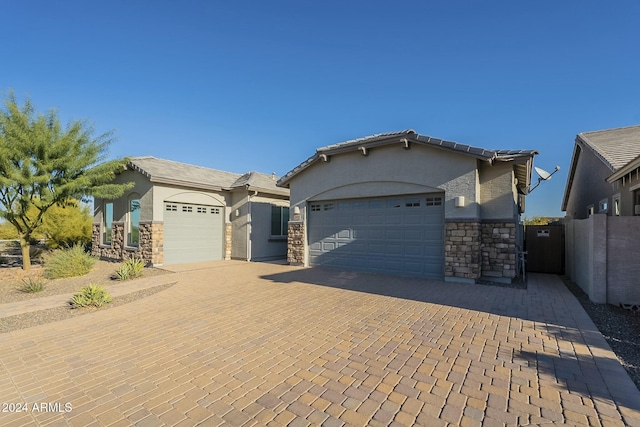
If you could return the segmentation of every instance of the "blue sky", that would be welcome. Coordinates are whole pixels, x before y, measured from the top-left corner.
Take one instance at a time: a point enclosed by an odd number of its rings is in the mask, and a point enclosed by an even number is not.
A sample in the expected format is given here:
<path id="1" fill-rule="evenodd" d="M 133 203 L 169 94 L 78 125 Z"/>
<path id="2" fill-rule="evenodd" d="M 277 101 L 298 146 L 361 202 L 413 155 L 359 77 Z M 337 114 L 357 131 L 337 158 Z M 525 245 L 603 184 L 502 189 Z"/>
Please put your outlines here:
<path id="1" fill-rule="evenodd" d="M 528 196 L 526 216 L 561 216 L 560 207 L 575 136 L 580 132 L 640 124 L 640 4 L 637 0 L 603 1 L 331 1 L 111 1 L 107 2 L 23 0 L 4 3 L 0 36 L 3 41 L 0 71 L 0 91 L 14 90 L 19 99 L 29 96 L 40 112 L 55 107 L 63 120 L 87 119 L 93 122 L 98 134 L 115 128 L 117 140 L 110 148 L 111 157 L 150 155 L 240 173 L 252 170 L 282 175 L 314 153 L 316 147 L 373 134 L 411 128 L 422 134 L 490 149 L 538 149 L 535 165 L 550 171 L 558 164 L 562 170 Z"/>

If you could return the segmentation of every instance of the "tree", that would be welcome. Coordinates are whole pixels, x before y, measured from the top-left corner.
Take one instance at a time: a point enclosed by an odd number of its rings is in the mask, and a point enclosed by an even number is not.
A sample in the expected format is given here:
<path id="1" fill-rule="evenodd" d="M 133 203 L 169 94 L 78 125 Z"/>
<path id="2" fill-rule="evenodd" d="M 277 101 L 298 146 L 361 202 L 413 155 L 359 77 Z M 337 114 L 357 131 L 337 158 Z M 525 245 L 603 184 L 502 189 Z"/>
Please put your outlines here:
<path id="1" fill-rule="evenodd" d="M 43 216 L 53 205 L 64 206 L 72 203 L 72 199 L 79 199 L 89 196 L 110 199 L 120 197 L 134 183 L 112 184 L 116 173 L 124 168 L 127 159 L 117 159 L 105 161 L 107 148 L 113 140 L 111 131 L 94 138 L 94 128 L 87 122 L 81 120 L 70 122 L 64 130 L 54 109 L 45 114 L 36 113 L 32 103 L 27 99 L 21 109 L 12 91 L 5 100 L 5 109 L 0 111 L 0 215 L 17 230 L 23 256 L 23 269 L 30 269 L 29 242 L 33 234 L 42 222 Z M 35 209 L 35 215 L 28 214 Z"/>
<path id="2" fill-rule="evenodd" d="M 535 216 L 531 218 L 525 217 L 523 221 L 524 225 L 546 225 L 548 224 L 550 219 L 547 217 Z"/>

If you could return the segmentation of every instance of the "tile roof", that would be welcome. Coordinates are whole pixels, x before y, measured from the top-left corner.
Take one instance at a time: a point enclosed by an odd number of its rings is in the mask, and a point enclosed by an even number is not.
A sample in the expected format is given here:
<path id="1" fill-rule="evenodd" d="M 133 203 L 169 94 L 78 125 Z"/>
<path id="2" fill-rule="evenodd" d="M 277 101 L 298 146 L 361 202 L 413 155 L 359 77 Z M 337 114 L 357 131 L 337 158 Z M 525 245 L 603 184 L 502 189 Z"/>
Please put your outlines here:
<path id="1" fill-rule="evenodd" d="M 229 190 L 245 186 L 278 194 L 288 194 L 288 190 L 276 186 L 276 181 L 272 176 L 257 172 L 251 172 L 240 174 L 158 158 L 151 156 L 142 156 L 129 158 L 129 166 L 149 178 L 151 182 L 160 183 L 212 190 Z"/>
<path id="2" fill-rule="evenodd" d="M 470 155 L 486 161 L 512 161 L 520 159 L 527 159 L 539 153 L 535 150 L 490 150 L 458 143 L 428 136 L 418 134 L 412 129 L 393 132 L 381 133 L 342 142 L 322 147 L 316 149 L 316 153 L 301 163 L 282 177 L 278 182 L 278 186 L 285 186 L 290 179 L 317 161 L 323 156 L 326 156 L 356 150 L 363 146 L 368 148 L 401 142 L 406 139 L 409 142 L 415 142 L 451 150 L 459 152 L 463 154 Z"/>
<path id="3" fill-rule="evenodd" d="M 592 149 L 595 153 L 613 172 L 621 168 L 639 156 L 640 156 L 640 125 L 625 127 L 598 131 L 579 133 L 578 138 L 584 142 L 588 147 Z"/>

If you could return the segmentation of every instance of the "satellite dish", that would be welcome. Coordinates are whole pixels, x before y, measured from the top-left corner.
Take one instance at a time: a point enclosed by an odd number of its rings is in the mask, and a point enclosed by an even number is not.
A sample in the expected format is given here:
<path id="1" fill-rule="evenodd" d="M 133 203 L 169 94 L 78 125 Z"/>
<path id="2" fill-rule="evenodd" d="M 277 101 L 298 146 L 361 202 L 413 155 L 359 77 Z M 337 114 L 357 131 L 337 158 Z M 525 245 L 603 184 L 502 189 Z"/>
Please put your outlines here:
<path id="1" fill-rule="evenodd" d="M 552 173 L 550 173 L 545 170 L 538 167 L 534 167 L 534 169 L 539 176 L 538 182 L 534 185 L 529 188 L 528 193 L 529 193 L 539 186 L 542 181 L 545 181 L 550 179 L 552 175 L 559 171 L 560 167 L 558 166 L 557 165 Z"/>
<path id="2" fill-rule="evenodd" d="M 534 169 L 538 175 L 539 175 L 542 180 L 546 180 L 550 178 L 551 176 L 551 174 L 543 169 L 538 167 L 534 167 Z"/>

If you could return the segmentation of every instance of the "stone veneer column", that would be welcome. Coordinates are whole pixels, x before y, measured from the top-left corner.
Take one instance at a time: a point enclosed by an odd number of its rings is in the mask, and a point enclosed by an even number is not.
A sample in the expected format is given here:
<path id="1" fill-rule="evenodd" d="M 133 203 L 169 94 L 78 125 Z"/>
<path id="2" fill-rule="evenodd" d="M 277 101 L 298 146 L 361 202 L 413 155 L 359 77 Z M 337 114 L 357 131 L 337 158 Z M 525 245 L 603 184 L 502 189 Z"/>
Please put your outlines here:
<path id="1" fill-rule="evenodd" d="M 445 277 L 449 277 L 474 280 L 480 277 L 480 224 L 474 220 L 470 221 L 459 220 L 455 221 L 448 221 L 445 225 Z"/>
<path id="2" fill-rule="evenodd" d="M 516 272 L 516 224 L 513 222 L 483 222 L 482 227 L 482 266 L 481 275 L 488 278 L 507 279 L 514 279 Z"/>
<path id="3" fill-rule="evenodd" d="M 301 221 L 297 222 L 290 221 L 288 224 L 288 241 L 287 260 L 290 265 L 304 265 L 304 257 L 305 227 L 305 223 Z"/>
<path id="4" fill-rule="evenodd" d="M 163 222 L 141 221 L 139 225 L 139 240 L 138 253 L 147 264 L 160 265 L 163 263 Z"/>

